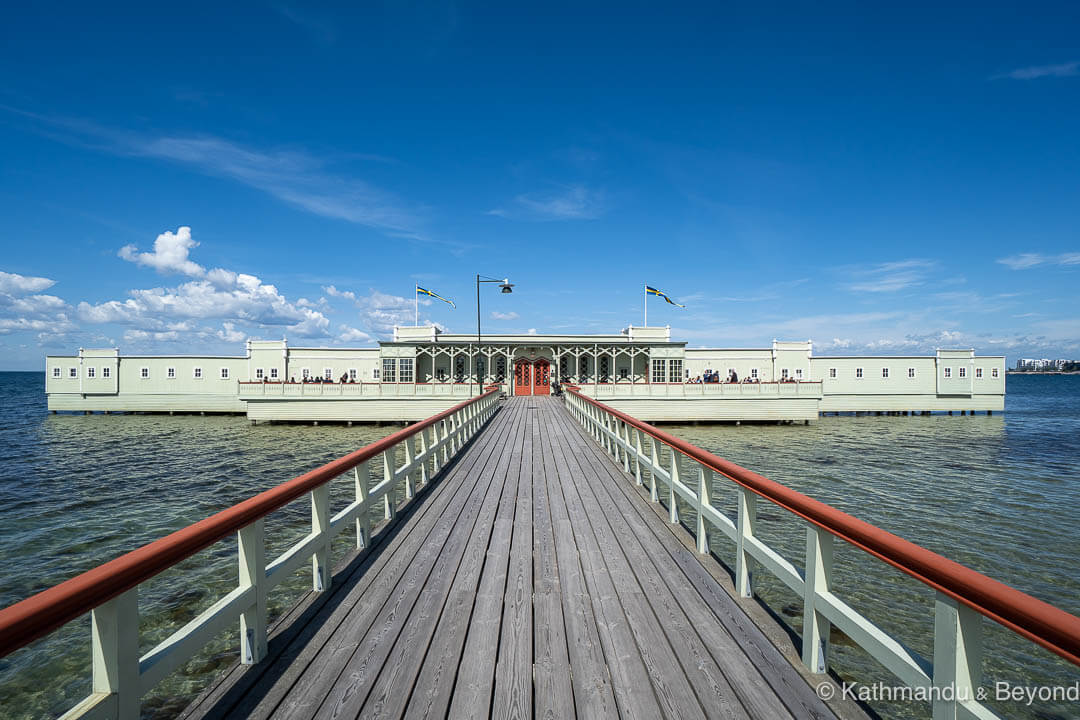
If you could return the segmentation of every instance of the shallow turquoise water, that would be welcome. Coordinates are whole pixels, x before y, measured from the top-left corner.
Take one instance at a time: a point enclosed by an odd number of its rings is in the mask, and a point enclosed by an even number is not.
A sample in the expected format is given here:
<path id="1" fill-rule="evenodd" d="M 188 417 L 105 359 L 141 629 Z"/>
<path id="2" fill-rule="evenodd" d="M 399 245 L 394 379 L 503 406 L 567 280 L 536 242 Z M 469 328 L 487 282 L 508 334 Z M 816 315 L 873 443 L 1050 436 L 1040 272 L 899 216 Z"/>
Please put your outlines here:
<path id="1" fill-rule="evenodd" d="M 1009 377 L 1006 414 L 973 416 L 822 418 L 808 426 L 667 426 L 669 431 L 738 463 L 1080 615 L 1080 376 Z M 47 415 L 41 373 L 0 373 L 0 607 L 10 604 L 381 437 L 393 428 L 364 426 L 250 425 L 243 417 L 132 415 Z M 89 620 L 84 618 L 0 661 L 0 717 L 45 717 L 57 715 L 89 692 Z M 905 576 L 838 544 L 834 584 L 840 596 L 917 651 L 929 655 L 932 644 L 933 594 Z M 139 593 L 145 651 L 234 585 L 236 576 L 235 541 L 224 541 L 147 584 Z M 1023 684 L 1069 684 L 1080 679 L 1076 668 L 986 622 L 987 678 Z M 234 659 L 236 639 L 232 632 L 163 683 L 145 700 L 146 717 L 171 717 L 221 668 Z M 805 541 L 802 528 L 782 511 L 760 506 L 758 532 L 800 566 Z M 308 532 L 309 508 L 303 499 L 270 517 L 267 529 L 270 557 Z M 863 682 L 888 681 L 888 674 L 841 638 L 834 638 L 832 662 L 843 677 Z M 759 570 L 754 576 L 760 597 L 798 629 L 802 602 Z M 1014 704 L 1000 707 L 1005 717 L 1080 718 L 1077 705 L 1041 703 L 1036 710 Z M 289 606 L 311 581 L 302 574 L 270 598 L 275 613 Z M 874 709 L 886 717 L 926 716 L 922 706 L 878 704 Z M 352 483 L 338 481 L 334 509 L 346 504 Z M 717 482 L 716 501 L 734 509 L 731 489 Z M 731 560 L 731 548 L 722 540 L 713 547 L 721 559 Z M 339 557 L 349 549 L 347 536 L 335 548 Z"/>

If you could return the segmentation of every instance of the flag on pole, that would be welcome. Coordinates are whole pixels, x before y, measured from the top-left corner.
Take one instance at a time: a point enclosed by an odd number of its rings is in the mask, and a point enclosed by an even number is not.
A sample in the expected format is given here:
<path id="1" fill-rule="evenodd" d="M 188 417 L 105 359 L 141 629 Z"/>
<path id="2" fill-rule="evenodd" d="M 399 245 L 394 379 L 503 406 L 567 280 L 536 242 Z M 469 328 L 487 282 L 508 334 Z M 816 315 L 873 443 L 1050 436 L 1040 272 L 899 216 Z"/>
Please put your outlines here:
<path id="1" fill-rule="evenodd" d="M 454 302 L 420 286 L 416 286 L 417 295 L 425 295 L 440 300 L 449 304 L 453 308 L 457 308 Z"/>
<path id="2" fill-rule="evenodd" d="M 661 291 L 650 286 L 646 286 L 646 294 L 661 297 L 666 300 L 666 302 L 681 308 L 685 308 L 686 306 L 672 300 L 668 295 Z"/>

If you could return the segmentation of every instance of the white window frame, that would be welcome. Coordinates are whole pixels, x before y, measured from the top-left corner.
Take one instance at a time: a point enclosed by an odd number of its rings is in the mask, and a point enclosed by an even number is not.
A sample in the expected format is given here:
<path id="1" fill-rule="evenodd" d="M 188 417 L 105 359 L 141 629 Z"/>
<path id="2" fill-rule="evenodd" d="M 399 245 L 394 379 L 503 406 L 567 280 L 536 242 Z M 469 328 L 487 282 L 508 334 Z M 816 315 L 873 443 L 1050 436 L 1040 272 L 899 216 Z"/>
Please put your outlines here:
<path id="1" fill-rule="evenodd" d="M 759 373 L 758 368 L 751 368 L 750 373 L 750 377 L 755 380 L 758 379 Z"/>
<path id="2" fill-rule="evenodd" d="M 983 377 L 983 368 L 980 367 L 975 369 L 975 378 L 978 379 L 982 379 Z"/>
<path id="3" fill-rule="evenodd" d="M 916 368 L 912 367 L 909 367 L 907 377 L 910 379 L 914 379 L 916 376 Z"/>
<path id="4" fill-rule="evenodd" d="M 961 365 L 958 369 L 958 377 L 961 378 L 965 378 L 966 376 L 966 367 Z"/>
<path id="5" fill-rule="evenodd" d="M 668 373 L 669 383 L 681 383 L 684 381 L 683 374 L 683 363 L 682 359 L 672 358 L 668 360 Z"/>
<path id="6" fill-rule="evenodd" d="M 78 376 L 78 370 L 76 367 L 73 367 L 69 368 L 69 378 L 72 379 L 76 379 Z"/>
<path id="7" fill-rule="evenodd" d="M 102 377 L 107 379 L 111 377 L 111 367 L 107 366 L 102 366 Z"/>
<path id="8" fill-rule="evenodd" d="M 377 367 L 372 369 L 372 378 L 377 381 L 380 380 L 380 368 Z"/>
<path id="9" fill-rule="evenodd" d="M 829 379 L 833 379 L 837 378 L 838 373 L 838 369 L 834 367 L 830 368 L 829 369 Z"/>
<path id="10" fill-rule="evenodd" d="M 944 370 L 944 378 L 949 380 L 952 376 L 952 368 L 950 367 L 945 367 Z"/>
<path id="11" fill-rule="evenodd" d="M 52 367 L 52 376 L 54 379 L 58 379 L 62 377 L 61 367 Z"/>
<path id="12" fill-rule="evenodd" d="M 890 375 L 888 367 L 883 367 L 882 370 L 882 378 L 884 379 L 888 379 Z"/>
<path id="13" fill-rule="evenodd" d="M 302 368 L 301 373 L 302 377 L 302 381 L 311 377 L 310 369 L 308 368 Z"/>
<path id="14" fill-rule="evenodd" d="M 803 369 L 798 367 L 795 371 L 795 377 L 797 381 L 802 381 L 803 379 Z"/>
<path id="15" fill-rule="evenodd" d="M 333 381 L 333 368 L 324 368 L 323 379 L 329 381 Z"/>
<path id="16" fill-rule="evenodd" d="M 398 361 L 398 382 L 403 383 L 413 383 L 415 379 L 414 373 L 415 365 L 413 358 L 400 358 Z"/>
<path id="17" fill-rule="evenodd" d="M 271 380 L 275 380 L 279 378 L 278 368 L 274 367 L 269 369 L 269 376 Z"/>
<path id="18" fill-rule="evenodd" d="M 381 381 L 385 383 L 395 383 L 396 381 L 397 362 L 395 358 L 382 358 L 382 376 Z"/>
<path id="19" fill-rule="evenodd" d="M 350 381 L 354 381 L 355 382 L 358 378 L 358 370 L 355 368 L 350 368 L 348 371 L 348 376 Z"/>
<path id="20" fill-rule="evenodd" d="M 992 368 L 991 373 L 991 377 L 994 378 L 998 378 L 999 376 L 999 372 L 998 368 Z"/>
<path id="21" fill-rule="evenodd" d="M 255 368 L 255 380 L 262 380 L 264 377 L 264 368 Z"/>
<path id="22" fill-rule="evenodd" d="M 140 379 L 150 379 L 150 371 L 149 367 L 144 366 L 140 368 Z"/>
<path id="23" fill-rule="evenodd" d="M 193 379 L 202 379 L 203 377 L 202 367 L 193 367 Z"/>
<path id="24" fill-rule="evenodd" d="M 229 379 L 229 367 L 221 367 L 220 370 L 220 376 L 219 374 L 220 379 Z"/>
<path id="25" fill-rule="evenodd" d="M 168 367 L 166 371 L 166 375 L 167 379 L 176 379 L 176 367 Z"/>
<path id="26" fill-rule="evenodd" d="M 863 369 L 862 367 L 858 367 L 855 371 L 855 378 L 858 379 L 862 379 L 863 377 Z"/>
<path id="27" fill-rule="evenodd" d="M 667 362 L 665 358 L 651 358 L 650 367 L 650 383 L 655 383 L 662 384 L 666 382 L 667 372 Z"/>
<path id="28" fill-rule="evenodd" d="M 86 376 L 88 379 L 92 379 L 96 377 L 96 368 L 92 366 L 88 366 L 86 369 Z"/>
<path id="29" fill-rule="evenodd" d="M 787 368 L 782 368 L 781 373 L 781 380 L 787 380 L 790 375 L 790 370 Z"/>

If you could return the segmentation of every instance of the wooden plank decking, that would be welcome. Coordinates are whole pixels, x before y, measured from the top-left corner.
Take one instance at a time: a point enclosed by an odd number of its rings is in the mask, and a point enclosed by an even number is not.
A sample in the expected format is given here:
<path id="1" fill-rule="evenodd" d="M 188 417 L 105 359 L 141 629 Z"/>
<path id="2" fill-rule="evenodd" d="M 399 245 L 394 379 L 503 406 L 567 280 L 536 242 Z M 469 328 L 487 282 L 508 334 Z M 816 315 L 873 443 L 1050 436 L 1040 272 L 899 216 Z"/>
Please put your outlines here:
<path id="1" fill-rule="evenodd" d="M 236 666 L 183 713 L 188 718 L 437 717 L 666 718 L 834 718 L 807 683 L 629 483 L 624 473 L 583 433 L 555 398 L 512 398 L 382 543 L 340 577 L 330 592 L 295 608 L 272 638 L 270 658 L 256 666 Z"/>

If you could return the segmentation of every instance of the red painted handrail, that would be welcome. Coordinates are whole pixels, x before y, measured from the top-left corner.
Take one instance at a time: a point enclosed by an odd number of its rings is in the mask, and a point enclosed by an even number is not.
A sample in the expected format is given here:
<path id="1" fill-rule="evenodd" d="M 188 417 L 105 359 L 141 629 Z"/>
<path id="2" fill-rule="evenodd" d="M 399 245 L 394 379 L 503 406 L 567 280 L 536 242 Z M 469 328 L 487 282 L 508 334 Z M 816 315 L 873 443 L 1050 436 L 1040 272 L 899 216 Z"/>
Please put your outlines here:
<path id="1" fill-rule="evenodd" d="M 1080 618 L 967 567 L 697 447 L 663 431 L 584 395 L 575 389 L 567 388 L 577 397 L 601 409 L 764 498 L 840 538 L 1034 642 L 1074 664 L 1080 665 Z"/>
<path id="2" fill-rule="evenodd" d="M 422 421 L 413 424 L 365 447 L 261 493 L 218 513 L 101 565 L 0 611 L 0 658 L 5 656 L 97 607 L 318 487 L 491 393 L 485 393 Z"/>

